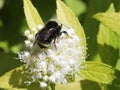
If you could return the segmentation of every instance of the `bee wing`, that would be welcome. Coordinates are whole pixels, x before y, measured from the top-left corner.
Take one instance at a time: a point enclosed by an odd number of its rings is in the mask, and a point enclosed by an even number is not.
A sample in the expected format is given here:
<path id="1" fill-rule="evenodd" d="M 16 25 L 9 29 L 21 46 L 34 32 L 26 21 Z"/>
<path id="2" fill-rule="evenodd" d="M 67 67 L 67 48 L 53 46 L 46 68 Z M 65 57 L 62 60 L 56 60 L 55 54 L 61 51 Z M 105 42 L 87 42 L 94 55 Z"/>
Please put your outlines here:
<path id="1" fill-rule="evenodd" d="M 41 30 L 37 32 L 35 36 L 36 40 L 40 40 L 40 41 L 44 40 L 44 37 L 46 33 L 46 28 L 45 28 L 41 29 Z"/>
<path id="2" fill-rule="evenodd" d="M 53 34 L 56 29 L 57 28 L 53 28 L 49 29 L 46 33 L 44 37 L 44 40 L 50 39 L 48 38 L 53 35 Z"/>

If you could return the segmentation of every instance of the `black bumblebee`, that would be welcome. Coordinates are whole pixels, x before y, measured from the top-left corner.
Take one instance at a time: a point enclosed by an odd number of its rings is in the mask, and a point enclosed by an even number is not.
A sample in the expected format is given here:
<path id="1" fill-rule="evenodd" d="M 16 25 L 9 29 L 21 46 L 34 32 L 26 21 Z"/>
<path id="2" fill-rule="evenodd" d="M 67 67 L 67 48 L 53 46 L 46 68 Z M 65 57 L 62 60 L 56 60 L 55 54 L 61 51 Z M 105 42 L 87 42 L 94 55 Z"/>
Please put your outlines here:
<path id="1" fill-rule="evenodd" d="M 52 42 L 54 44 L 55 48 L 57 48 L 55 43 L 57 38 L 63 33 L 67 35 L 68 37 L 68 33 L 65 31 L 61 31 L 61 29 L 63 25 L 62 24 L 60 25 L 55 21 L 50 21 L 44 26 L 46 27 L 44 27 L 36 33 L 35 38 L 35 43 L 33 44 L 37 43 L 38 44 L 40 48 L 47 48 Z"/>

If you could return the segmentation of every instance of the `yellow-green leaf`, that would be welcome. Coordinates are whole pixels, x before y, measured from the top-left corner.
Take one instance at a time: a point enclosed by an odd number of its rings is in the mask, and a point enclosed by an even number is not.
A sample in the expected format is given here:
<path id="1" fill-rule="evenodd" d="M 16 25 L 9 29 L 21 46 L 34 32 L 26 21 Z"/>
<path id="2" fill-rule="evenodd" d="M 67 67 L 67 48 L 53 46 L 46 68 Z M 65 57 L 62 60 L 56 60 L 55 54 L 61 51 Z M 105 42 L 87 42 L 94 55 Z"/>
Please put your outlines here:
<path id="1" fill-rule="evenodd" d="M 113 5 L 111 5 L 107 12 L 103 13 L 98 13 L 94 15 L 94 19 L 95 18 L 108 28 L 112 31 L 116 33 L 116 34 L 120 36 L 120 14 L 114 11 L 114 9 Z"/>
<path id="2" fill-rule="evenodd" d="M 113 68 L 110 66 L 106 64 L 102 63 L 98 63 L 90 61 L 87 61 L 82 64 L 84 66 L 82 67 L 86 67 L 82 70 L 80 70 L 80 75 L 86 79 L 98 82 L 98 83 L 109 84 L 111 83 L 115 76 L 114 75 L 115 72 Z"/>
<path id="3" fill-rule="evenodd" d="M 23 79 L 24 81 L 23 75 L 24 77 L 22 67 L 17 67 L 19 68 L 16 68 L 8 72 L 2 76 L 0 78 L 0 88 L 10 89 L 11 88 L 23 87 L 24 85 Z"/>
<path id="4" fill-rule="evenodd" d="M 4 51 L 5 52 L 9 52 L 9 48 L 8 43 L 7 41 L 0 41 L 0 49 L 1 47 Z"/>
<path id="5" fill-rule="evenodd" d="M 4 7 L 5 1 L 4 0 L 0 0 L 0 9 L 2 9 L 3 5 Z"/>
<path id="6" fill-rule="evenodd" d="M 80 24 L 78 19 L 69 7 L 68 7 L 60 0 L 56 0 L 57 2 L 57 19 L 62 23 L 65 25 L 67 25 L 73 28 L 78 36 L 80 37 L 82 45 L 83 46 L 85 51 L 84 51 L 86 55 L 86 40 L 83 28 L 82 28 L 81 24 Z"/>
<path id="7" fill-rule="evenodd" d="M 25 0 L 23 1 L 24 3 L 24 10 L 27 22 L 28 25 L 31 30 L 34 28 L 37 28 L 37 25 L 44 25 L 42 20 L 39 14 L 36 9 L 32 4 L 30 0 Z"/>
<path id="8" fill-rule="evenodd" d="M 112 65 L 114 68 L 118 62 L 117 61 L 119 58 L 119 53 L 120 41 L 120 37 L 119 39 L 118 35 L 116 35 L 113 31 L 109 30 L 106 26 L 101 23 L 100 25 L 98 34 L 97 39 L 99 51 L 102 61 L 107 64 Z"/>
<path id="9" fill-rule="evenodd" d="M 39 87 L 39 83 L 33 83 L 29 85 L 25 84 L 25 81 L 29 81 L 28 80 L 26 73 L 24 71 L 23 66 L 19 66 L 21 67 L 18 67 L 8 72 L 2 76 L 0 78 L 0 90 L 2 88 L 6 90 L 41 90 L 40 85 Z"/>
<path id="10" fill-rule="evenodd" d="M 9 89 L 6 90 L 27 90 L 29 89 L 19 88 L 11 88 Z"/>
<path id="11" fill-rule="evenodd" d="M 107 11 L 108 12 L 115 12 L 114 4 L 112 2 L 110 6 Z"/>
<path id="12" fill-rule="evenodd" d="M 101 20 L 100 26 L 99 27 L 99 31 L 97 37 L 97 39 L 99 50 L 100 55 L 103 62 L 117 68 L 118 69 L 120 69 L 118 66 L 119 66 L 118 64 L 119 56 L 120 40 L 119 36 L 117 35 L 120 31 L 119 28 L 120 30 L 120 15 L 118 13 L 114 12 L 114 10 L 115 12 L 114 7 L 112 3 L 108 10 L 104 13 L 99 13 L 94 16 L 97 20 Z M 119 31 L 115 33 L 114 31 L 116 30 Z"/>
<path id="13" fill-rule="evenodd" d="M 113 32 L 107 28 L 104 24 L 101 23 L 99 27 L 98 38 L 97 40 L 99 45 L 101 45 L 106 46 L 104 45 L 109 46 L 110 46 L 114 48 L 115 49 L 119 48 L 120 42 L 119 43 L 120 40 L 118 36 Z M 107 59 L 107 58 L 106 57 L 106 59 Z"/>
<path id="14" fill-rule="evenodd" d="M 82 2 L 84 1 L 80 0 L 64 0 L 67 5 L 72 9 L 76 16 L 80 16 L 81 14 L 85 13 L 86 9 L 86 4 Z"/>
<path id="15" fill-rule="evenodd" d="M 58 90 L 82 90 L 82 88 L 80 84 L 80 79 L 79 78 L 73 82 L 70 82 L 64 85 L 62 84 L 56 84 L 56 85 L 55 89 Z"/>
<path id="16" fill-rule="evenodd" d="M 80 82 L 73 82 L 69 83 L 65 85 L 56 85 L 56 90 L 82 90 L 80 86 Z"/>

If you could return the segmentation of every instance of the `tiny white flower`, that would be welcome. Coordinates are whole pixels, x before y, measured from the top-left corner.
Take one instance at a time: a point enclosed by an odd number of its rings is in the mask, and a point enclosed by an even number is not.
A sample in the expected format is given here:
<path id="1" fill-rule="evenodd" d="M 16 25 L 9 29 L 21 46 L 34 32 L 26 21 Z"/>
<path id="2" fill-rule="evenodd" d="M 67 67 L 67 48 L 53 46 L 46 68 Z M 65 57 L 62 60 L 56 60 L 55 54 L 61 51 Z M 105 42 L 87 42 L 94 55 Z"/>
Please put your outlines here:
<path id="1" fill-rule="evenodd" d="M 69 33 L 70 36 L 74 34 L 75 33 L 74 29 L 70 28 Z"/>
<path id="2" fill-rule="evenodd" d="M 43 82 L 40 82 L 40 86 L 43 90 L 44 89 L 47 87 L 47 83 Z"/>
<path id="3" fill-rule="evenodd" d="M 31 31 L 36 32 L 37 30 L 37 28 L 32 28 Z"/>
<path id="4" fill-rule="evenodd" d="M 55 80 L 59 83 L 65 83 L 66 79 L 65 81 L 65 77 L 63 73 L 60 72 L 62 71 L 56 71 L 53 75 L 54 78 L 55 76 Z"/>
<path id="5" fill-rule="evenodd" d="M 29 57 L 30 53 L 27 51 L 25 52 L 24 53 L 25 57 Z"/>
<path id="6" fill-rule="evenodd" d="M 55 83 L 56 81 L 55 77 L 54 76 L 50 76 L 49 79 L 50 82 Z"/>
<path id="7" fill-rule="evenodd" d="M 43 81 L 46 82 L 48 81 L 48 76 L 47 75 L 43 77 Z"/>
<path id="8" fill-rule="evenodd" d="M 30 30 L 25 30 L 24 35 L 27 36 L 30 34 Z"/>
<path id="9" fill-rule="evenodd" d="M 64 78 L 61 82 L 62 84 L 66 84 L 67 82 L 68 81 Z"/>
<path id="10" fill-rule="evenodd" d="M 36 64 L 36 68 L 44 72 L 46 71 L 47 67 L 47 63 L 44 61 L 40 62 L 37 62 Z"/>
<path id="11" fill-rule="evenodd" d="M 44 53 L 40 54 L 38 54 L 39 59 L 42 61 L 44 61 L 46 58 Z"/>
<path id="12" fill-rule="evenodd" d="M 28 85 L 32 84 L 31 83 L 30 81 L 25 81 L 24 83 Z"/>
<path id="13" fill-rule="evenodd" d="M 37 78 L 41 79 L 42 78 L 42 74 L 40 72 L 37 74 Z"/>
<path id="14" fill-rule="evenodd" d="M 34 40 L 34 36 L 31 34 L 28 35 L 28 40 Z"/>
<path id="15" fill-rule="evenodd" d="M 37 27 L 39 30 L 43 28 L 43 26 L 42 25 L 38 25 Z"/>
<path id="16" fill-rule="evenodd" d="M 31 42 L 29 40 L 25 40 L 25 43 L 26 47 L 30 47 L 31 46 Z"/>
<path id="17" fill-rule="evenodd" d="M 27 77 L 31 80 L 25 81 L 28 82 L 30 84 L 34 82 L 38 82 L 39 83 L 41 88 L 43 89 L 47 88 L 50 83 L 57 83 L 64 84 L 68 83 L 68 79 L 69 77 L 73 77 L 75 74 L 80 72 L 80 69 L 84 67 L 83 66 L 81 67 L 81 63 L 84 62 L 85 56 L 83 55 L 84 49 L 82 45 L 81 44 L 81 40 L 75 33 L 74 29 L 70 28 L 62 28 L 62 31 L 66 31 L 68 33 L 68 37 L 67 35 L 63 33 L 59 38 L 57 38 L 55 43 L 56 47 L 56 49 L 53 43 L 55 42 L 53 42 L 51 43 L 48 48 L 42 49 L 36 44 L 34 47 L 33 45 L 35 37 L 35 34 L 44 26 L 38 25 L 37 28 L 33 28 L 30 33 L 30 31 L 26 30 L 24 33 L 25 36 L 27 36 L 28 40 L 25 40 L 25 44 L 28 49 L 29 47 L 29 50 L 23 51 L 19 53 L 18 54 L 21 61 L 25 63 L 26 73 L 30 74 Z"/>
<path id="18" fill-rule="evenodd" d="M 67 74 L 71 72 L 72 72 L 71 67 L 69 66 L 65 66 L 62 70 L 63 75 L 64 74 Z"/>
<path id="19" fill-rule="evenodd" d="M 73 38 L 76 42 L 79 42 L 80 40 L 76 34 Z"/>
<path id="20" fill-rule="evenodd" d="M 55 69 L 54 63 L 53 65 L 52 63 L 48 65 L 48 73 L 50 74 L 54 73 Z"/>

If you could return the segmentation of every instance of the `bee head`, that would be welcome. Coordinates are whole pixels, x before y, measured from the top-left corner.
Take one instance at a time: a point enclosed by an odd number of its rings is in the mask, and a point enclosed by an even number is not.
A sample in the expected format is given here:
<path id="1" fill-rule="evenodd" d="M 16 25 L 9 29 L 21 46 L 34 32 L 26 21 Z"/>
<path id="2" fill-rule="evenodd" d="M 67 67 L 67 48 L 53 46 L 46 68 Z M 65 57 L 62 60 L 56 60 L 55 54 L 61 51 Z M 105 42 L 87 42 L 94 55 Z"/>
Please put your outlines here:
<path id="1" fill-rule="evenodd" d="M 59 26 L 57 22 L 55 21 L 49 21 L 46 25 L 46 26 L 48 29 L 53 28 L 55 28 Z"/>

